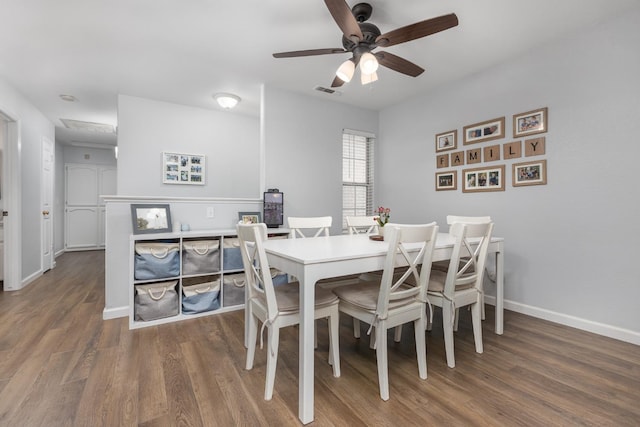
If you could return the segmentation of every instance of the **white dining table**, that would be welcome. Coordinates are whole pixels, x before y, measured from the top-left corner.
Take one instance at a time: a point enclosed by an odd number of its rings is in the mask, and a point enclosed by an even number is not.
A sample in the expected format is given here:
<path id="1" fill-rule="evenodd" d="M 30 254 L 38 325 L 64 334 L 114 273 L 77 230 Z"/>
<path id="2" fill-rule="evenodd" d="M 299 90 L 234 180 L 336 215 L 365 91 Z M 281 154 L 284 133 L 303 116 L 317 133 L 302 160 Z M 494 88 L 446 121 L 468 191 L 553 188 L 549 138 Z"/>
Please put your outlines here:
<path id="1" fill-rule="evenodd" d="M 263 243 L 270 265 L 295 277 L 300 283 L 300 300 L 301 320 L 299 330 L 299 418 L 304 425 L 314 421 L 314 313 L 315 283 L 321 279 L 380 270 L 384 268 L 384 261 L 388 248 L 387 242 L 371 240 L 368 235 L 336 235 L 332 236 L 298 239 L 287 239 L 269 240 Z M 493 237 L 489 246 L 489 252 L 496 254 L 496 279 L 495 334 L 503 334 L 503 294 L 504 282 L 503 261 L 504 255 L 503 238 Z M 446 233 L 439 233 L 434 250 L 433 261 L 446 260 L 450 258 L 454 243 L 453 237 Z"/>

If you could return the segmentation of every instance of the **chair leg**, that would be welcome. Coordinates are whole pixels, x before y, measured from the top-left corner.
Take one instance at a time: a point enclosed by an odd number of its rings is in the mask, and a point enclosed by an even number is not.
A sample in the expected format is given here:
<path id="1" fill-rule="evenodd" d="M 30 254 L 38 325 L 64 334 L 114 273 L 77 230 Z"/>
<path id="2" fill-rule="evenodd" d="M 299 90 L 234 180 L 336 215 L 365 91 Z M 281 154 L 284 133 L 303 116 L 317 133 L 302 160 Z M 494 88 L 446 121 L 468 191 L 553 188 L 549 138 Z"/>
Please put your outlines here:
<path id="1" fill-rule="evenodd" d="M 381 399 L 385 401 L 389 400 L 388 364 L 387 343 L 387 333 L 386 322 L 380 321 L 375 329 L 376 343 L 377 348 L 376 351 L 378 375 Z"/>
<path id="2" fill-rule="evenodd" d="M 454 324 L 453 328 L 454 332 L 456 332 L 458 331 L 459 317 L 459 308 L 456 308 L 455 313 Z"/>
<path id="3" fill-rule="evenodd" d="M 272 325 L 268 327 L 267 356 L 267 366 L 265 390 L 265 400 L 271 400 L 273 394 L 275 378 L 279 343 L 279 327 Z"/>
<path id="4" fill-rule="evenodd" d="M 314 321 L 314 349 L 317 349 L 318 347 L 317 330 L 317 321 Z"/>
<path id="5" fill-rule="evenodd" d="M 427 377 L 426 343 L 425 330 L 426 318 L 420 318 L 414 322 L 415 337 L 417 357 L 419 371 L 419 375 L 421 379 L 426 379 Z"/>
<path id="6" fill-rule="evenodd" d="M 395 342 L 399 342 L 401 341 L 402 331 L 402 325 L 400 325 L 395 327 L 394 340 Z"/>
<path id="7" fill-rule="evenodd" d="M 426 312 L 425 329 L 427 331 L 431 331 L 432 329 L 432 321 L 429 320 L 433 318 L 433 314 L 430 311 L 430 305 L 426 304 L 425 314 Z"/>
<path id="8" fill-rule="evenodd" d="M 337 313 L 328 317 L 329 327 L 329 337 L 330 341 L 329 350 L 329 364 L 333 366 L 333 373 L 335 378 L 340 377 L 341 373 L 340 368 L 339 343 L 339 314 Z"/>
<path id="9" fill-rule="evenodd" d="M 453 334 L 454 324 L 453 318 L 455 309 L 449 304 L 443 304 L 442 310 L 443 318 L 443 327 L 447 365 L 451 368 L 455 368 L 454 343 L 454 336 Z"/>
<path id="10" fill-rule="evenodd" d="M 482 306 L 485 304 L 482 304 L 482 298 L 480 298 L 479 301 L 472 305 L 471 309 L 472 313 L 472 318 L 474 337 L 475 347 L 477 353 L 483 353 L 482 328 Z"/>
<path id="11" fill-rule="evenodd" d="M 247 353 L 245 369 L 250 371 L 253 367 L 256 345 L 257 334 L 258 324 L 258 319 L 252 315 L 247 319 L 248 323 L 245 328 L 247 332 L 246 345 L 247 343 Z"/>
<path id="12" fill-rule="evenodd" d="M 356 318 L 354 316 L 353 321 L 353 328 L 354 338 L 360 338 L 361 335 L 360 330 L 360 321 Z"/>

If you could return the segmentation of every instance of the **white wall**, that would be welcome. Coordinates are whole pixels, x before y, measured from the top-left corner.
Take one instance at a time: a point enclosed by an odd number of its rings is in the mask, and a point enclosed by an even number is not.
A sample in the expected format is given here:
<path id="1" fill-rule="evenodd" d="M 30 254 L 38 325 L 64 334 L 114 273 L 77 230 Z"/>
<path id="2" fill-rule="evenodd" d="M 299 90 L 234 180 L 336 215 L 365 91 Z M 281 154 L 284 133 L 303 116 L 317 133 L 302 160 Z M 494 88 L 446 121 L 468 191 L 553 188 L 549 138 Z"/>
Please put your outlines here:
<path id="1" fill-rule="evenodd" d="M 640 8 L 632 13 L 561 41 L 537 49 L 507 63 L 381 112 L 380 118 L 381 156 L 377 179 L 379 201 L 391 208 L 393 221 L 437 221 L 443 225 L 446 214 L 469 215 L 491 215 L 496 222 L 495 234 L 505 238 L 505 297 L 509 308 L 634 342 L 640 343 L 640 289 L 635 262 L 639 257 L 640 217 L 636 173 L 640 147 L 637 142 L 640 131 L 640 54 Z M 458 128 L 460 150 L 512 142 L 512 115 L 545 106 L 549 108 L 549 131 L 546 136 L 546 155 L 548 170 L 548 185 L 516 188 L 511 186 L 511 163 L 537 159 L 532 157 L 483 164 L 506 164 L 506 188 L 504 192 L 462 194 L 459 182 L 457 191 L 439 192 L 434 191 L 434 175 L 437 171 L 434 134 Z M 462 126 L 506 115 L 506 138 L 465 147 L 461 141 Z M 455 167 L 461 179 L 461 170 L 479 165 Z"/>
<path id="2" fill-rule="evenodd" d="M 287 216 L 332 216 L 334 220 L 331 234 L 341 234 L 342 202 L 342 133 L 345 128 L 359 130 L 377 134 L 378 130 L 378 112 L 349 106 L 326 100 L 294 94 L 266 86 L 264 93 L 264 104 L 263 119 L 266 159 L 266 188 L 279 188 L 284 194 L 284 209 L 285 225 Z"/>
<path id="3" fill-rule="evenodd" d="M 141 195 L 192 197 L 259 197 L 259 121 L 257 117 L 245 116 L 228 111 L 215 111 L 120 95 L 118 99 L 118 194 L 133 196 Z M 171 185 L 162 183 L 162 151 L 206 155 L 206 185 Z"/>
<path id="4" fill-rule="evenodd" d="M 40 198 L 42 181 L 41 174 L 41 147 L 43 136 L 55 141 L 53 124 L 29 102 L 26 98 L 0 77 L 0 110 L 15 120 L 19 122 L 20 149 L 21 189 L 22 196 L 21 211 L 21 227 L 19 233 L 22 248 L 21 253 L 22 260 L 21 267 L 21 286 L 29 282 L 42 273 L 41 264 L 42 255 L 41 246 L 41 203 Z M 9 215 L 15 215 L 17 212 L 9 212 Z M 5 241 L 7 233 L 5 228 Z"/>

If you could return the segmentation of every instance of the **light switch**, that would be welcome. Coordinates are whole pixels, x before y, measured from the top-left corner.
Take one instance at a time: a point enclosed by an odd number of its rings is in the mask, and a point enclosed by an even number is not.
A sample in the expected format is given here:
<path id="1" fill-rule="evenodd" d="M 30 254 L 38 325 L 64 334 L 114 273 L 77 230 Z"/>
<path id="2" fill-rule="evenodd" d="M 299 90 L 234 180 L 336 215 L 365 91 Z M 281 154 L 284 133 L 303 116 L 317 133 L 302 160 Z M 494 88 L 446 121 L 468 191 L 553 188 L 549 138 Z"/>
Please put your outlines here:
<path id="1" fill-rule="evenodd" d="M 214 216 L 214 208 L 212 207 L 207 207 L 206 214 L 207 218 L 213 218 Z"/>

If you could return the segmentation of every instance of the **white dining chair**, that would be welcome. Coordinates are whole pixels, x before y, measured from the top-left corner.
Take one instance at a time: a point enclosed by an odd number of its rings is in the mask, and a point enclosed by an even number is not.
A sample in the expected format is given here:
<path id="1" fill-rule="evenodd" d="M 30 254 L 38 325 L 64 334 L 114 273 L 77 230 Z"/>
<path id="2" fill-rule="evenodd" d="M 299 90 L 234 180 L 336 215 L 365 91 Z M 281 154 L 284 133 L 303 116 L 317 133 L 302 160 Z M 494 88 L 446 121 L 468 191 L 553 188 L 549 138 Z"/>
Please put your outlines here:
<path id="1" fill-rule="evenodd" d="M 454 223 L 480 224 L 484 223 L 491 222 L 491 216 L 465 216 L 447 215 L 447 223 L 449 227 Z M 447 272 L 449 267 L 449 261 L 447 260 L 433 262 L 432 269 Z M 484 288 L 484 287 L 481 288 L 482 296 L 482 305 L 481 303 L 482 318 L 484 321 L 485 317 Z M 454 326 L 454 330 L 458 330 L 458 309 L 456 312 L 456 318 Z M 465 262 L 465 257 L 463 256 L 461 261 Z"/>
<path id="2" fill-rule="evenodd" d="M 345 216 L 345 218 L 349 235 L 361 234 L 372 235 L 378 233 L 378 226 L 374 216 Z M 380 281 L 382 272 L 380 271 L 369 273 L 363 273 L 357 277 L 363 282 L 367 281 L 369 282 Z M 360 338 L 361 335 L 360 330 L 360 323 L 357 318 L 353 318 L 353 332 L 355 338 Z M 371 342 L 372 349 L 375 341 L 374 342 L 373 336 Z"/>
<path id="3" fill-rule="evenodd" d="M 483 299 L 482 284 L 489 245 L 494 225 L 490 220 L 484 223 L 469 223 L 453 222 L 448 233 L 455 237 L 455 241 L 447 272 L 432 268 L 427 295 L 432 305 L 441 307 L 447 364 L 451 368 L 455 367 L 454 344 L 454 331 L 457 309 L 470 305 L 476 353 L 483 353 L 482 330 L 482 311 Z M 471 243 L 469 239 L 480 239 Z"/>
<path id="4" fill-rule="evenodd" d="M 378 226 L 376 220 L 375 221 L 376 216 L 346 216 L 345 218 L 348 231 L 350 235 L 357 234 L 365 234 L 370 235 L 378 233 Z"/>
<path id="5" fill-rule="evenodd" d="M 257 224 L 236 224 L 246 279 L 247 301 L 245 309 L 249 311 L 248 320 L 248 342 L 246 364 L 246 369 L 250 371 L 253 367 L 259 322 L 261 322 L 260 335 L 261 348 L 263 331 L 267 328 L 267 367 L 264 400 L 271 400 L 273 394 L 279 343 L 279 332 L 281 328 L 298 324 L 300 323 L 299 297 L 299 282 L 292 282 L 281 286 L 273 287 L 269 264 L 263 243 L 267 238 L 267 229 L 264 223 Z M 340 377 L 339 338 L 339 299 L 329 290 L 316 287 L 314 319 L 329 318 L 329 362 L 333 367 L 334 377 Z"/>
<path id="6" fill-rule="evenodd" d="M 294 239 L 297 238 L 302 238 L 324 236 L 330 236 L 330 229 L 332 225 L 332 216 L 324 216 L 322 217 L 288 217 L 287 221 L 290 232 L 290 237 Z"/>
<path id="7" fill-rule="evenodd" d="M 376 283 L 363 282 L 352 286 L 344 286 L 333 290 L 340 300 L 339 310 L 370 325 L 368 333 L 374 330 L 380 396 L 384 401 L 389 399 L 388 361 L 387 346 L 387 330 L 406 323 L 414 322 L 415 342 L 420 379 L 427 379 L 426 347 L 425 332 L 427 321 L 427 289 L 431 267 L 433 250 L 437 237 L 438 227 L 435 223 L 416 225 L 386 224 L 385 238 L 389 246 L 385 260 L 381 281 Z M 399 278 L 394 275 L 396 265 L 407 265 L 405 273 Z M 406 283 L 408 276 L 413 278 L 413 284 Z"/>

